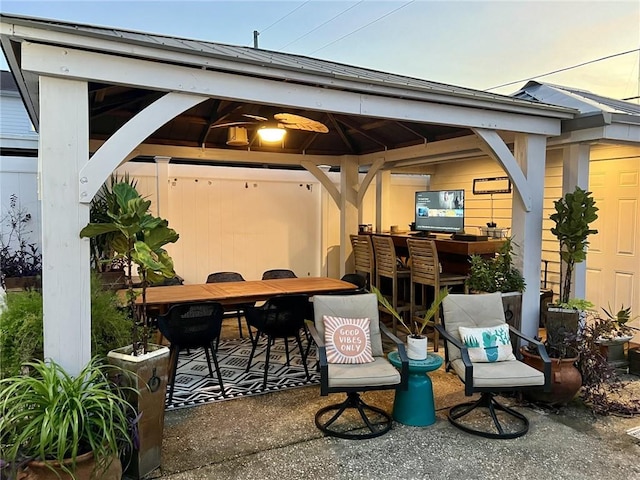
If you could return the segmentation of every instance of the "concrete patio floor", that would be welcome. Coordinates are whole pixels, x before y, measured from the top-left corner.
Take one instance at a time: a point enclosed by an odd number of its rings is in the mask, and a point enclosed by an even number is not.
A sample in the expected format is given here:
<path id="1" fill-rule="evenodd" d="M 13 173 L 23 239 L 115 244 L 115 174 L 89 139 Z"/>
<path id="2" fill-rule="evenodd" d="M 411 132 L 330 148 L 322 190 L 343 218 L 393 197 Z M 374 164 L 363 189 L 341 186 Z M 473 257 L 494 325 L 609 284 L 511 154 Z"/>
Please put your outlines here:
<path id="1" fill-rule="evenodd" d="M 555 412 L 529 405 L 516 405 L 530 420 L 530 431 L 523 437 L 512 440 L 492 440 L 470 435 L 453 427 L 446 418 L 447 408 L 465 400 L 461 383 L 455 375 L 441 369 L 431 373 L 436 400 L 437 422 L 429 427 L 410 427 L 395 422 L 391 432 L 375 439 L 356 441 L 324 437 L 314 424 L 314 413 L 323 406 L 341 401 L 343 395 L 319 396 L 319 387 L 307 387 L 174 411 L 166 413 L 162 467 L 150 477 L 171 480 L 210 479 L 274 479 L 281 480 L 306 478 L 321 479 L 506 479 L 513 478 L 554 480 L 593 479 L 640 479 L 640 441 L 626 434 L 626 430 L 640 425 L 640 418 L 594 417 L 577 400 Z M 364 399 L 369 403 L 392 411 L 394 392 L 365 393 Z M 625 375 L 625 379 L 634 381 L 630 387 L 636 397 L 640 397 L 640 377 Z M 504 399 L 509 404 L 515 399 Z"/>

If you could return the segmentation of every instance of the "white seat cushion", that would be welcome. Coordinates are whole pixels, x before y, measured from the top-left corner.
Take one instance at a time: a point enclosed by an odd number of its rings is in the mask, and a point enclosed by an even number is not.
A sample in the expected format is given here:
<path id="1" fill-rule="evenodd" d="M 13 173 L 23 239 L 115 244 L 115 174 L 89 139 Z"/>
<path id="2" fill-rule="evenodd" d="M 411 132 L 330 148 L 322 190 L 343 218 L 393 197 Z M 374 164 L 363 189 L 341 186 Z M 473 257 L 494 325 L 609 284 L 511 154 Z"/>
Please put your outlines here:
<path id="1" fill-rule="evenodd" d="M 544 385 L 544 374 L 541 372 L 517 360 L 492 363 L 473 363 L 473 387 L 495 387 L 499 388 L 510 387 L 535 386 L 540 386 Z M 451 366 L 459 377 L 464 380 L 465 370 L 464 365 L 461 359 L 457 359 L 451 362 Z"/>
<path id="2" fill-rule="evenodd" d="M 358 364 L 328 364 L 328 382 L 329 388 L 358 387 L 364 387 L 388 385 L 393 385 L 401 383 L 401 376 L 398 370 L 383 357 L 374 357 L 374 361 L 370 363 Z"/>

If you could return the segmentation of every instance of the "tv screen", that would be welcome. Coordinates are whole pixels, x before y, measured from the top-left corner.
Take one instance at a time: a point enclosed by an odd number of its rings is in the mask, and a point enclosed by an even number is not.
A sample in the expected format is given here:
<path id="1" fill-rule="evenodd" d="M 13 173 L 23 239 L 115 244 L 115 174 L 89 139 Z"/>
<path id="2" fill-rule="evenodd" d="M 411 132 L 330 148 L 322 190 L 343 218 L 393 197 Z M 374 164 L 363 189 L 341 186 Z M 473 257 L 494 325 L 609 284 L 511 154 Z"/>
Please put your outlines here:
<path id="1" fill-rule="evenodd" d="M 415 193 L 415 227 L 416 231 L 451 233 L 459 233 L 464 231 L 464 190 L 422 191 Z"/>

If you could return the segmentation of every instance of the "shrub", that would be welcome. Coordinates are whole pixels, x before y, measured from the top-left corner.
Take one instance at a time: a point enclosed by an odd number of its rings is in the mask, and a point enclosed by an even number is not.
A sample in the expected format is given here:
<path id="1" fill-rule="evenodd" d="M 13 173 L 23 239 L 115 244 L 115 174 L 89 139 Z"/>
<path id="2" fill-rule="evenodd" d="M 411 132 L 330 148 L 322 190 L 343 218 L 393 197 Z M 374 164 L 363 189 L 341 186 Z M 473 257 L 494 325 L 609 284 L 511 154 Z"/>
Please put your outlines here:
<path id="1" fill-rule="evenodd" d="M 496 256 L 492 258 L 485 258 L 479 255 L 472 255 L 469 276 L 466 282 L 468 288 L 473 291 L 492 293 L 495 292 L 523 292 L 525 289 L 525 282 L 521 272 L 513 265 L 514 247 L 514 243 L 512 237 L 507 237 Z"/>
<path id="2" fill-rule="evenodd" d="M 43 321 L 42 294 L 35 290 L 7 293 L 7 308 L 0 317 L 0 378 L 19 374 L 22 363 L 36 359 L 43 359 Z M 92 321 L 91 336 L 92 356 L 105 357 L 108 351 L 125 345 L 129 342 L 131 325 L 125 309 L 121 309 L 115 292 L 107 291 L 102 288 L 96 275 L 92 275 L 91 284 L 91 317 Z"/>

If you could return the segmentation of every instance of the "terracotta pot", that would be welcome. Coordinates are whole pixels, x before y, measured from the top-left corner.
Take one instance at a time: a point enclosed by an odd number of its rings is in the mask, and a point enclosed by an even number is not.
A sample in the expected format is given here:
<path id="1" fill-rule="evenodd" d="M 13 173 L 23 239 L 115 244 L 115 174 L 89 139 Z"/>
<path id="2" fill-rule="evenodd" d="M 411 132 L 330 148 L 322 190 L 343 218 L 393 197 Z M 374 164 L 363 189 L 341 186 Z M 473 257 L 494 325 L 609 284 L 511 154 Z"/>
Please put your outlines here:
<path id="1" fill-rule="evenodd" d="M 22 480 L 86 480 L 98 478 L 102 480 L 120 480 L 122 476 L 122 468 L 120 460 L 115 457 L 104 472 L 93 474 L 96 467 L 93 451 L 85 454 L 78 456 L 76 460 L 76 468 L 74 471 L 75 478 L 61 469 L 59 462 L 55 462 L 31 461 L 27 463 L 23 471 L 19 473 L 18 478 Z M 68 466 L 72 463 L 70 459 L 64 461 L 63 465 Z"/>
<path id="2" fill-rule="evenodd" d="M 551 372 L 551 392 L 546 392 L 539 390 L 526 391 L 526 396 L 534 401 L 556 406 L 557 405 L 564 405 L 573 399 L 582 385 L 582 378 L 580 372 L 574 365 L 578 357 L 563 359 L 551 358 L 552 365 Z M 524 363 L 543 372 L 543 363 L 540 357 L 527 351 L 523 346 L 520 350 L 523 356 Z"/>

